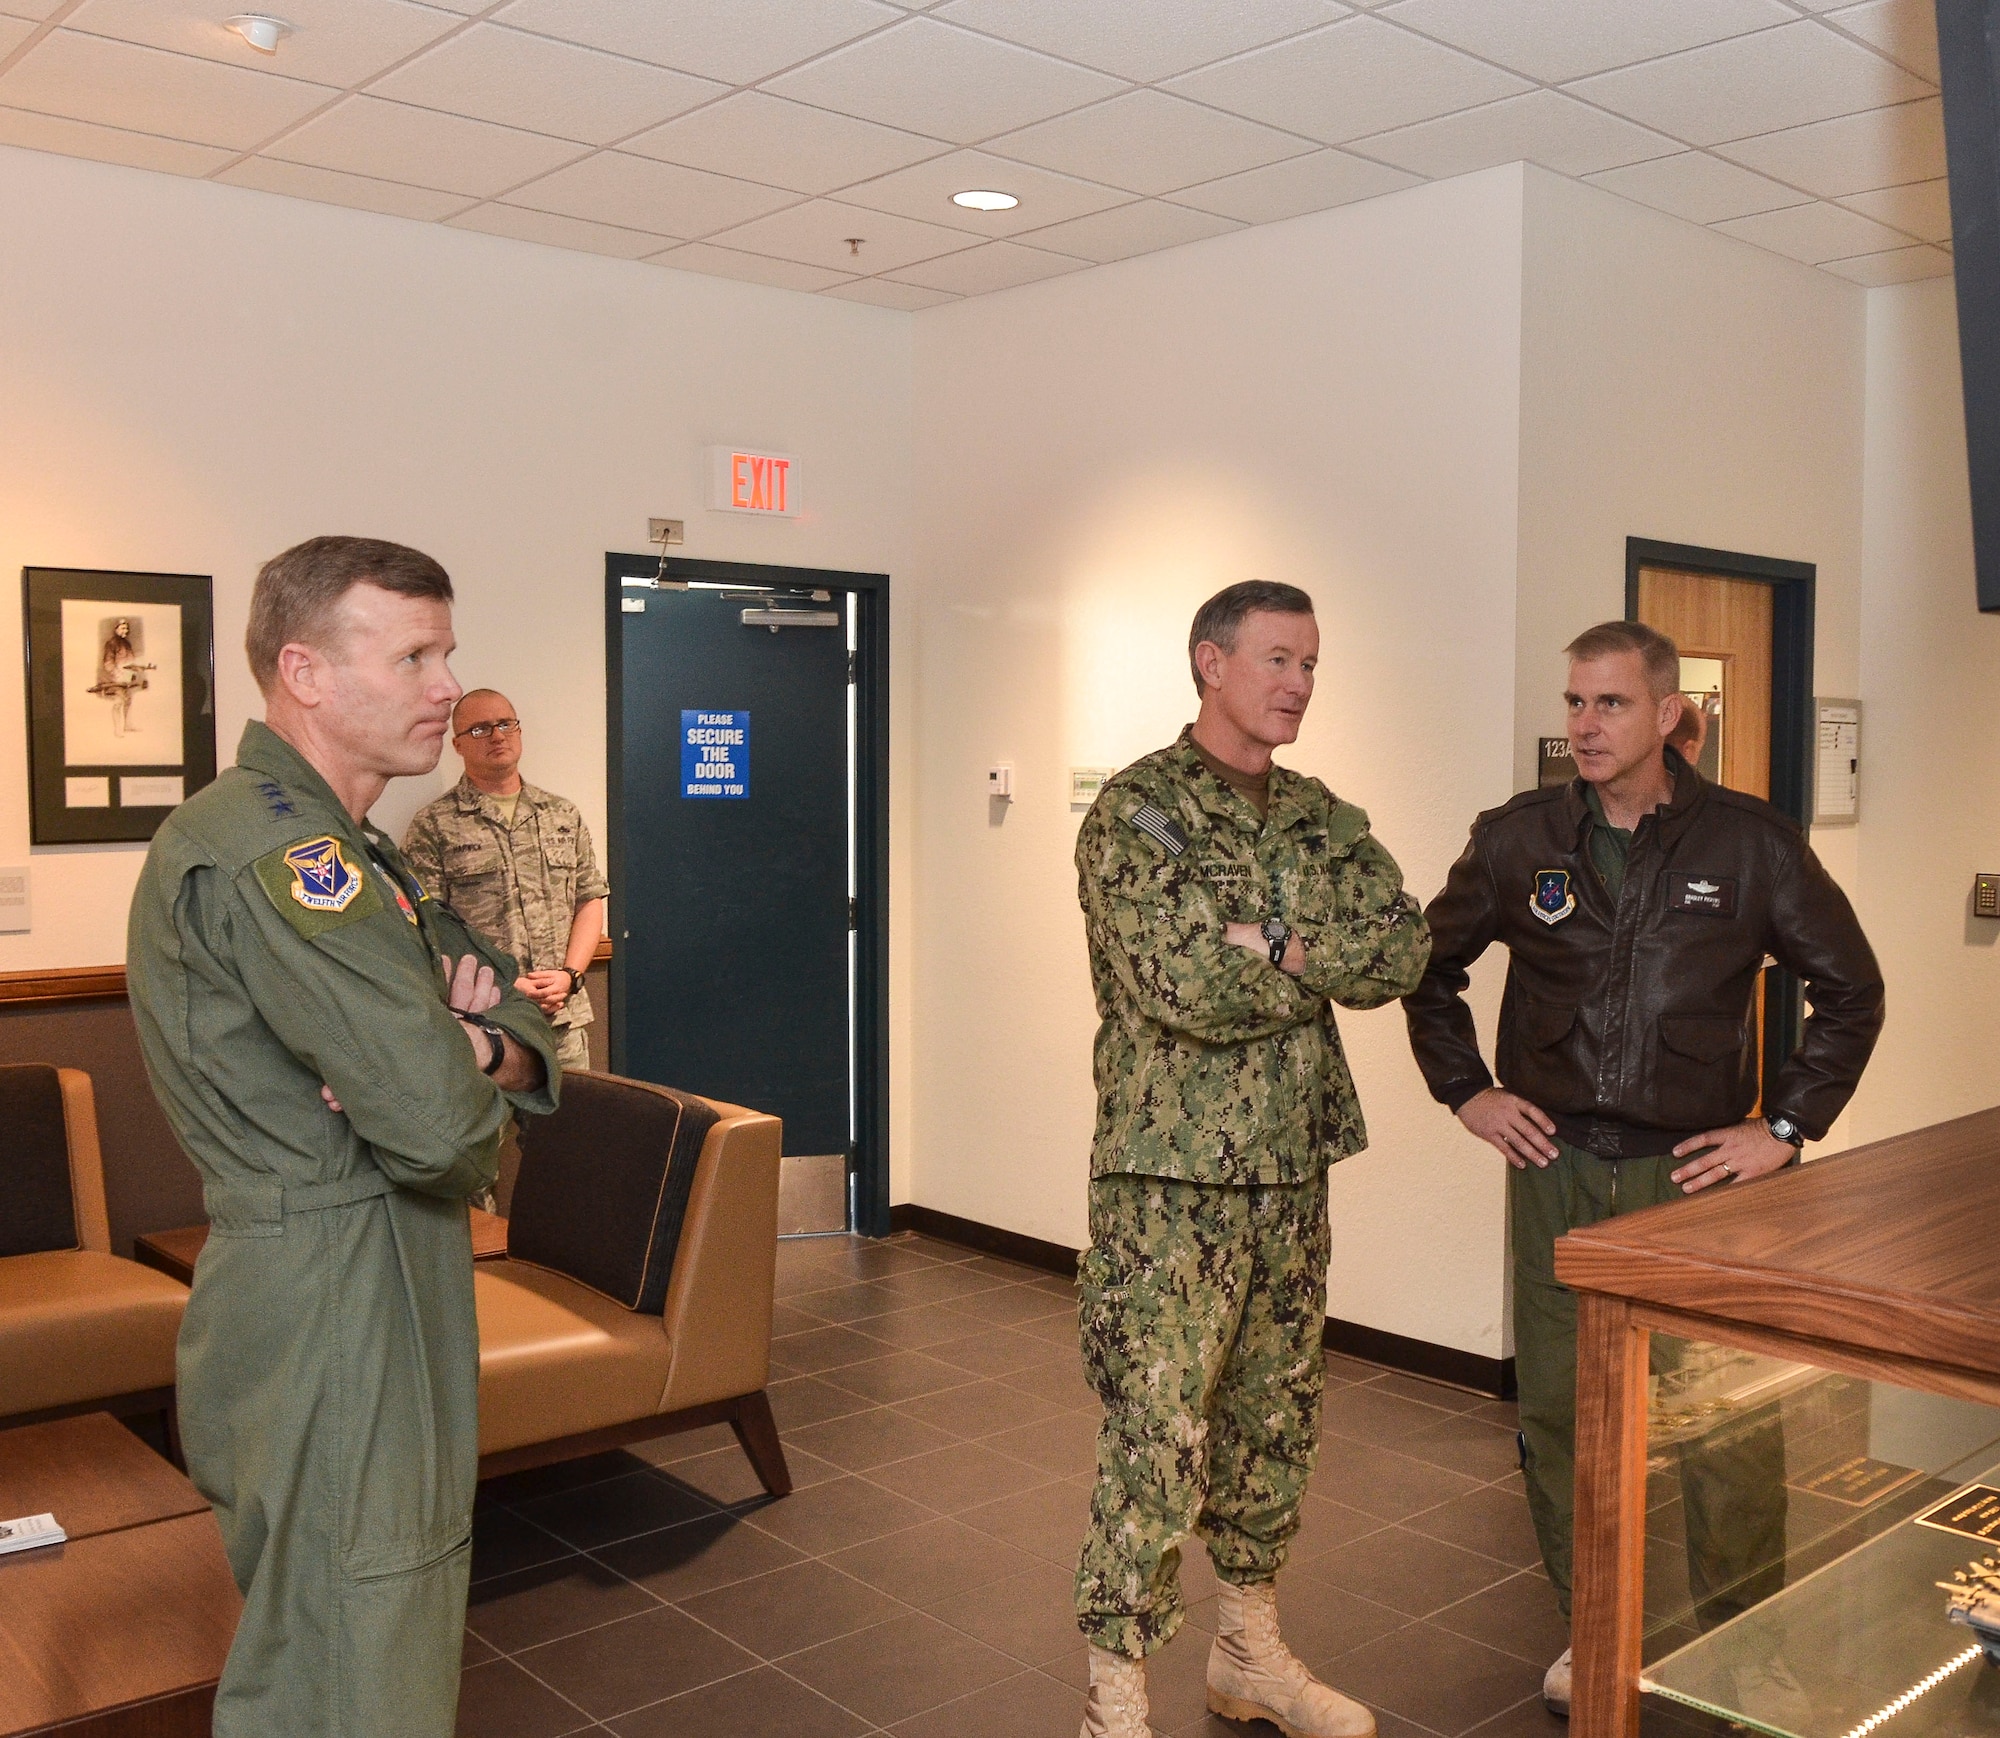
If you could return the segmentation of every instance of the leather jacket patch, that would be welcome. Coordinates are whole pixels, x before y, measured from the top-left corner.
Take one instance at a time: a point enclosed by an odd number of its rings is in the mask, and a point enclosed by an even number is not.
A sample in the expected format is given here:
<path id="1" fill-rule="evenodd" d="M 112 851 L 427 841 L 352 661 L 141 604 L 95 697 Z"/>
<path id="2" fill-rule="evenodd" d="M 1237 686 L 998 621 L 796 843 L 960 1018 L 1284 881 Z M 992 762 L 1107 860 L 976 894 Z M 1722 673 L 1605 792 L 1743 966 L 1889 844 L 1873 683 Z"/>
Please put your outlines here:
<path id="1" fill-rule="evenodd" d="M 1666 877 L 1669 910 L 1692 912 L 1727 918 L 1737 915 L 1737 882 L 1736 878 L 1701 874 L 1671 873 Z"/>

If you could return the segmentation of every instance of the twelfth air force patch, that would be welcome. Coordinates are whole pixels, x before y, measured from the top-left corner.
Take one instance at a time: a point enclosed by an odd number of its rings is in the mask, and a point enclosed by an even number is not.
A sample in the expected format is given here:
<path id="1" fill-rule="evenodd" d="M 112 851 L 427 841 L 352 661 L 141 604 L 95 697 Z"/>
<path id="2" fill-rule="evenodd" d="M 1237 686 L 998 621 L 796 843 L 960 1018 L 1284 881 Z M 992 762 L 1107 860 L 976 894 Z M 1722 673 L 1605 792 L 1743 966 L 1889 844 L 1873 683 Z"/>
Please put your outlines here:
<path id="1" fill-rule="evenodd" d="M 340 840 L 329 834 L 295 844 L 259 858 L 254 866 L 260 883 L 276 908 L 302 936 L 310 938 L 327 930 L 380 912 L 381 897 L 345 855 Z"/>

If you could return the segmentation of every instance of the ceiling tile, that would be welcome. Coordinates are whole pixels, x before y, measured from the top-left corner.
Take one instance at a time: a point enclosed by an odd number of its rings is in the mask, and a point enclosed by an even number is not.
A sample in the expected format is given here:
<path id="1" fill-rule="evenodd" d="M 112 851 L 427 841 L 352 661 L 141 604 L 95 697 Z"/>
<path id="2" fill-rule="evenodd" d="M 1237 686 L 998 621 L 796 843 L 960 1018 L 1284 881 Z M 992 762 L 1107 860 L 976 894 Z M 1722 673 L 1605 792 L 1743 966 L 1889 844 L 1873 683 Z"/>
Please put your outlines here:
<path id="1" fill-rule="evenodd" d="M 1952 233 L 1948 181 L 1940 179 L 1846 196 L 1839 204 L 1926 241 L 1943 243 L 1950 240 Z"/>
<path id="2" fill-rule="evenodd" d="M 1314 147 L 1300 138 L 1154 90 L 1136 91 L 988 142 L 988 150 L 1140 193 L 1157 194 L 1307 153 Z"/>
<path id="3" fill-rule="evenodd" d="M 1331 143 L 1340 143 L 1527 90 L 1527 81 L 1369 16 L 1358 16 L 1303 37 L 1205 68 L 1173 81 L 1169 88 L 1199 101 Z"/>
<path id="4" fill-rule="evenodd" d="M 490 197 L 578 156 L 579 147 L 555 139 L 363 95 L 351 96 L 271 146 L 264 155 L 479 197 Z"/>
<path id="5" fill-rule="evenodd" d="M 235 155 L 227 150 L 38 113 L 0 108 L 0 144 L 10 145 L 189 176 L 205 176 Z"/>
<path id="6" fill-rule="evenodd" d="M 952 0 L 937 10 L 938 17 L 1138 81 L 1156 81 L 1336 20 L 1349 10 L 1335 0 L 1235 0 L 1224 6 L 1213 0 L 1150 0 L 1139 6 L 1128 0 Z"/>
<path id="7" fill-rule="evenodd" d="M 70 0 L 6 0 L 5 10 L 8 14 L 36 20 L 46 19 L 61 10 Z"/>
<path id="8" fill-rule="evenodd" d="M 977 295 L 1013 287 L 1086 268 L 1090 262 L 1005 241 L 998 241 L 907 268 L 895 275 L 898 281 L 964 295 Z"/>
<path id="9" fill-rule="evenodd" d="M 884 124 L 969 144 L 1119 92 L 1119 80 L 921 17 L 906 20 L 886 31 L 770 81 L 772 92 Z"/>
<path id="10" fill-rule="evenodd" d="M 246 159 L 214 178 L 229 184 L 292 197 L 359 208 L 431 222 L 461 208 L 466 202 L 463 196 L 260 157 Z"/>
<path id="11" fill-rule="evenodd" d="M 505 24 L 739 85 L 755 82 L 905 16 L 901 9 L 867 0 L 675 0 L 670 6 L 658 0 L 517 0 L 495 15 Z"/>
<path id="12" fill-rule="evenodd" d="M 1717 154 L 1826 198 L 1944 177 L 1947 169 L 1941 102 L 1928 99 L 1738 141 L 1719 148 Z"/>
<path id="13" fill-rule="evenodd" d="M 1914 72 L 1936 84 L 1941 78 L 1937 29 L 1934 0 L 1867 0 L 1862 4 L 1845 7 L 1823 14 L 1826 23 L 1862 38 Z"/>
<path id="14" fill-rule="evenodd" d="M 1797 13 L 1775 0 L 1518 0 L 1396 0 L 1381 15 L 1541 81 L 1560 82 L 1797 19 Z"/>
<path id="15" fill-rule="evenodd" d="M 59 29 L 32 46 L 0 79 L 0 104 L 239 150 L 250 149 L 339 94 L 328 87 Z"/>
<path id="16" fill-rule="evenodd" d="M 1930 87 L 1905 70 L 1807 19 L 1798 22 L 1578 81 L 1568 88 L 1581 97 L 1696 145 L 1713 144 L 1930 95 Z"/>
<path id="17" fill-rule="evenodd" d="M 1365 161 L 1336 150 L 1323 149 L 1311 154 L 1176 192 L 1174 202 L 1253 224 L 1280 220 L 1373 197 L 1417 184 L 1419 178 L 1387 166 Z"/>
<path id="18" fill-rule="evenodd" d="M 721 245 L 851 272 L 857 268 L 874 273 L 890 271 L 976 244 L 975 238 L 959 230 L 822 199 L 764 217 L 709 239 Z M 860 238 L 860 253 L 850 250 L 847 238 Z"/>
<path id="19" fill-rule="evenodd" d="M 741 92 L 624 142 L 620 150 L 810 193 L 820 193 L 875 177 L 950 149 L 941 142 L 753 91 Z"/>
<path id="20" fill-rule="evenodd" d="M 635 260 L 671 245 L 671 237 L 544 212 L 491 203 L 477 206 L 450 220 L 452 226 L 511 239 Z"/>
<path id="21" fill-rule="evenodd" d="M 38 26 L 34 22 L 24 19 L 0 16 L 0 58 L 10 53 L 28 39 Z"/>
<path id="22" fill-rule="evenodd" d="M 481 22 L 374 83 L 370 93 L 436 110 L 596 144 L 603 144 L 669 119 L 725 92 L 722 85 L 648 64 Z"/>
<path id="23" fill-rule="evenodd" d="M 1244 226 L 1216 215 L 1150 200 L 1135 203 L 1033 232 L 1027 239 L 1033 244 L 1103 263 L 1231 232 Z"/>
<path id="24" fill-rule="evenodd" d="M 1704 152 L 1686 152 L 1588 176 L 1591 183 L 1627 198 L 1702 225 L 1807 202 L 1807 195 Z"/>
<path id="25" fill-rule="evenodd" d="M 894 309 L 916 311 L 961 299 L 955 295 L 879 279 L 862 279 L 850 284 L 838 286 L 823 292 L 828 296 L 868 303 Z"/>
<path id="26" fill-rule="evenodd" d="M 960 151 L 842 191 L 843 201 L 961 228 L 985 241 L 1129 202 L 1129 193 L 993 157 L 981 151 Z M 953 206 L 952 194 L 973 189 L 990 189 L 1014 194 L 1021 202 L 1016 208 L 988 213 Z"/>
<path id="27" fill-rule="evenodd" d="M 1942 249 L 1934 247 L 1911 247 L 1824 263 L 1822 269 L 1869 287 L 1875 287 L 1949 275 L 1953 269 L 1952 257 Z"/>
<path id="28" fill-rule="evenodd" d="M 1726 221 L 1713 226 L 1717 230 L 1809 264 L 1900 247 L 1907 239 L 1892 229 L 1830 204 L 1814 203 Z"/>
<path id="29" fill-rule="evenodd" d="M 706 243 L 690 243 L 653 256 L 650 263 L 667 267 L 801 291 L 816 291 L 850 280 L 850 275 L 814 266 L 716 247 Z"/>
<path id="30" fill-rule="evenodd" d="M 1453 176 L 1521 159 L 1573 177 L 1679 151 L 1677 142 L 1552 91 L 1539 90 L 1357 142 L 1356 149 L 1432 179 Z"/>
<path id="31" fill-rule="evenodd" d="M 737 179 L 615 152 L 601 152 L 507 193 L 506 203 L 652 232 L 671 238 L 691 238 L 748 221 L 795 202 L 797 195 Z"/>
<path id="32" fill-rule="evenodd" d="M 346 87 L 361 83 L 464 23 L 459 14 L 401 0 L 284 0 L 280 15 L 296 28 L 274 56 L 262 55 L 218 21 L 235 8 L 219 4 L 196 7 L 191 0 L 87 0 L 63 21 L 66 27 L 268 73 Z"/>

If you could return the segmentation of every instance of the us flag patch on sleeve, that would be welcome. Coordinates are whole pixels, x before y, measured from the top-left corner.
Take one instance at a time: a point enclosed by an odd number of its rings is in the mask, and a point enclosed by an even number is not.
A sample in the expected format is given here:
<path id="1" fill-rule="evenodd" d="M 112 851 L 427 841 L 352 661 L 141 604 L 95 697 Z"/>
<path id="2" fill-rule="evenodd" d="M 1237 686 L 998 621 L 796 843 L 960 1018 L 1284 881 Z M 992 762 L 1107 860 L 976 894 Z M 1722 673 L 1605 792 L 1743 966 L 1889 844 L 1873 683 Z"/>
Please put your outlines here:
<path id="1" fill-rule="evenodd" d="M 1189 838 L 1169 815 L 1151 803 L 1142 803 L 1128 818 L 1133 826 L 1155 840 L 1177 857 L 1188 848 Z"/>

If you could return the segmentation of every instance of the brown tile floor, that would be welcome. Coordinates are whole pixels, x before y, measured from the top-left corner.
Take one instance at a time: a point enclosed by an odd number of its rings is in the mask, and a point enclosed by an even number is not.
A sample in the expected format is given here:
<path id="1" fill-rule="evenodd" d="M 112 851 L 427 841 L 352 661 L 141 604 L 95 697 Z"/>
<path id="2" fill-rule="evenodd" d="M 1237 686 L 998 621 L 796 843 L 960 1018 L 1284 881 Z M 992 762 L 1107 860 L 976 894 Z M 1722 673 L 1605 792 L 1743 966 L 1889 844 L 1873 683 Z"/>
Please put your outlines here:
<path id="1" fill-rule="evenodd" d="M 772 1396 L 797 1488 L 788 1500 L 766 1502 L 727 1430 L 707 1431 L 489 1484 L 479 1512 L 459 1731 L 467 1738 L 539 1738 L 607 1730 L 624 1738 L 835 1737 L 886 1732 L 909 1738 L 1070 1738 L 1079 1723 L 1085 1652 L 1069 1609 L 1069 1580 L 1086 1513 L 1097 1406 L 1080 1373 L 1070 1284 L 935 1240 L 906 1235 L 886 1242 L 823 1238 L 781 1244 Z M 1515 1462 L 1512 1406 L 1331 1356 L 1325 1440 L 1305 1523 L 1281 1586 L 1286 1635 L 1310 1667 L 1376 1708 L 1384 1738 L 1552 1738 L 1564 1730 L 1538 1703 L 1540 1673 L 1567 1639 L 1537 1559 Z M 1202 1677 L 1215 1606 L 1213 1573 L 1197 1547 L 1183 1571 L 1191 1621 L 1151 1668 L 1154 1724 L 1162 1736 L 1272 1734 L 1207 1715 Z"/>

